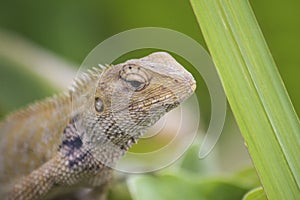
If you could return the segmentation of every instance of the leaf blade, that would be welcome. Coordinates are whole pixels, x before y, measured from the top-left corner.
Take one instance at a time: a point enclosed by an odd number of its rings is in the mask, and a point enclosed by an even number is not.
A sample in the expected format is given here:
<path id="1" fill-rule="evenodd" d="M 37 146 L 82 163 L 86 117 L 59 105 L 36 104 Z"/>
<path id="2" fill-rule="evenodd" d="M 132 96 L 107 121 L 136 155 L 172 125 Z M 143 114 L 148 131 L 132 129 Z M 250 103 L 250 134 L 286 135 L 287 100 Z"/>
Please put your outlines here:
<path id="1" fill-rule="evenodd" d="M 297 152 L 300 152 L 300 130 L 299 121 L 288 96 L 274 62 L 265 42 L 250 6 L 247 1 L 230 0 L 225 1 L 221 0 L 208 1 L 200 0 L 191 0 L 191 3 L 216 66 L 224 87 L 227 97 L 240 128 L 259 176 L 267 194 L 270 199 L 294 199 L 300 196 L 299 188 L 300 182 L 300 163 L 297 159 Z M 282 192 L 282 185 L 284 185 L 284 192 Z"/>

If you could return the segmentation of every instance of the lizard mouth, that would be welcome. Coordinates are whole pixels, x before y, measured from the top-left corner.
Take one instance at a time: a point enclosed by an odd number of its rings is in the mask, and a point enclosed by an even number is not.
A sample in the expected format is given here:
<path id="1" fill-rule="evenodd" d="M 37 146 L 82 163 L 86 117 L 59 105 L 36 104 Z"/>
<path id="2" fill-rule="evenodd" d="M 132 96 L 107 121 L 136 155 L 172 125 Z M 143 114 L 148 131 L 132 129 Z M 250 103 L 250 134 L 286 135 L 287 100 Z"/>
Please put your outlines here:
<path id="1" fill-rule="evenodd" d="M 148 97 L 142 99 L 136 100 L 133 97 L 130 104 L 129 104 L 127 108 L 123 108 L 122 110 L 129 109 L 129 111 L 140 111 L 149 109 L 157 106 L 161 108 L 161 106 L 165 108 L 167 112 L 178 106 L 178 105 L 193 94 L 196 88 L 196 83 L 194 79 L 192 79 L 188 81 L 185 82 L 189 82 L 180 86 L 175 90 L 171 90 L 167 87 L 161 86 L 156 88 L 147 95 Z M 161 96 L 162 95 L 153 95 L 153 96 L 150 94 L 155 94 L 157 90 L 161 90 L 162 91 L 164 90 L 165 95 Z"/>
<path id="2" fill-rule="evenodd" d="M 128 117 L 134 118 L 136 122 L 149 117 L 156 115 L 162 115 L 170 111 L 178 106 L 182 102 L 192 95 L 196 88 L 196 84 L 194 79 L 189 79 L 184 81 L 184 85 L 181 81 L 175 89 L 170 86 L 160 85 L 151 89 L 144 93 L 144 95 L 133 93 L 133 95 L 129 97 L 127 105 L 123 104 L 121 107 L 119 104 L 113 104 L 117 106 L 113 108 L 114 113 L 125 113 L 129 112 Z M 165 95 L 160 95 L 163 93 Z M 124 101 L 120 99 L 120 101 Z"/>
<path id="3" fill-rule="evenodd" d="M 166 112 L 168 112 L 173 109 L 177 107 L 180 103 L 177 101 L 175 103 L 171 104 L 166 104 L 165 107 Z"/>

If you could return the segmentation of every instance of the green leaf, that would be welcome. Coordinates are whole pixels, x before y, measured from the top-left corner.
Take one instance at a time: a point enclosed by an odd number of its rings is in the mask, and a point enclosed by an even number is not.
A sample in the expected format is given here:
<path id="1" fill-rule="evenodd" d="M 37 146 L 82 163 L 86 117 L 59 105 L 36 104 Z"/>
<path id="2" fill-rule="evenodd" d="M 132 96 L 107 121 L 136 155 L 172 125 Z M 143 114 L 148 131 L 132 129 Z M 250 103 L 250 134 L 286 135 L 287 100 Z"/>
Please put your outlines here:
<path id="1" fill-rule="evenodd" d="M 129 179 L 128 183 L 129 189 L 131 193 L 134 200 L 160 200 L 171 199 L 175 200 L 190 199 L 196 199 L 203 200 L 205 199 L 200 192 L 195 189 L 192 185 L 183 180 L 179 180 L 177 177 L 169 176 L 154 177 L 152 176 L 134 176 Z"/>
<path id="2" fill-rule="evenodd" d="M 272 57 L 265 42 L 254 15 L 247 0 L 190 0 L 198 21 L 224 87 L 228 100 L 240 129 L 266 194 L 269 199 L 300 199 L 300 161 L 299 157 L 300 147 L 300 129 L 299 120 L 295 112 Z"/>
<path id="3" fill-rule="evenodd" d="M 209 180 L 202 183 L 198 189 L 200 190 L 205 197 L 209 200 L 240 200 L 246 192 L 247 190 L 244 188 L 229 181 L 225 181 L 224 179 L 219 179 L 215 180 Z"/>
<path id="4" fill-rule="evenodd" d="M 245 188 L 249 189 L 253 188 L 258 187 L 261 185 L 257 176 L 256 172 L 254 168 L 246 168 L 236 173 L 232 178 L 235 183 L 240 186 Z"/>
<path id="5" fill-rule="evenodd" d="M 130 200 L 132 199 L 128 190 L 128 188 L 125 182 L 120 180 L 116 181 L 114 181 L 109 189 L 109 191 L 108 195 L 107 200 Z"/>
<path id="6" fill-rule="evenodd" d="M 267 200 L 267 198 L 264 192 L 262 187 L 257 187 L 259 188 L 256 188 L 250 191 L 244 196 L 242 200 Z"/>
<path id="7" fill-rule="evenodd" d="M 234 200 L 240 200 L 246 192 L 248 190 L 228 181 L 217 179 L 208 179 L 196 180 L 192 178 L 182 176 L 174 175 L 165 175 L 153 177 L 148 175 L 138 176 L 131 177 L 128 182 L 129 189 L 132 196 L 134 200 L 164 200 L 168 199 L 177 200 L 187 199 L 192 200 Z"/>

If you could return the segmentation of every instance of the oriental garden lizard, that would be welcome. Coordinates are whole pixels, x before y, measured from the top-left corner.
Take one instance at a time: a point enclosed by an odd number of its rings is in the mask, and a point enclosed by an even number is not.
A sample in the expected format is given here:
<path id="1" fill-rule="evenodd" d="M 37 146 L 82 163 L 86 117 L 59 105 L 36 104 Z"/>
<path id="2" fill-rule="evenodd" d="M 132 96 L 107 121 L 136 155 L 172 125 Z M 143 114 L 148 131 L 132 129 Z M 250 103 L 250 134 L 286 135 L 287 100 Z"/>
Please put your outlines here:
<path id="1" fill-rule="evenodd" d="M 192 75 L 188 72 L 172 57 L 168 54 L 163 52 L 157 52 L 142 58 L 129 60 L 124 63 L 108 66 L 102 69 L 94 68 L 88 71 L 75 80 L 69 91 L 33 104 L 6 117 L 0 125 L 0 198 L 10 200 L 70 199 L 105 199 L 107 187 L 112 175 L 112 168 L 116 163 L 137 140 L 147 128 L 151 126 L 167 112 L 176 107 L 193 93 L 196 87 L 195 81 Z"/>

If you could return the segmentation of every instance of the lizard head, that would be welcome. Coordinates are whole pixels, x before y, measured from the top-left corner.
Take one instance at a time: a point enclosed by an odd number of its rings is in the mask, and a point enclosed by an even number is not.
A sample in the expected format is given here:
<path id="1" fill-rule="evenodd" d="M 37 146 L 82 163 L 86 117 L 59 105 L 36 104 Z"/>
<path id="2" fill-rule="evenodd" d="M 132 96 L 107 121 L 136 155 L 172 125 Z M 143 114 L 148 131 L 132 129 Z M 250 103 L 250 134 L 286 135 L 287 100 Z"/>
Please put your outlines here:
<path id="1" fill-rule="evenodd" d="M 94 154 L 100 154 L 99 158 L 105 157 L 103 152 L 109 151 L 120 155 L 119 148 L 124 152 L 136 141 L 146 128 L 151 126 L 163 116 L 167 112 L 176 107 L 193 93 L 196 87 L 195 81 L 192 75 L 187 71 L 172 57 L 166 53 L 161 52 L 154 53 L 142 58 L 129 60 L 123 63 L 105 68 L 101 73 L 97 79 L 95 92 L 93 96 L 89 101 L 94 106 L 88 106 L 88 109 L 84 112 L 83 125 L 85 129 L 83 137 L 83 141 L 88 143 L 95 148 Z M 118 158 L 115 154 L 113 157 Z"/>
<path id="2" fill-rule="evenodd" d="M 152 125 L 165 113 L 176 107 L 193 93 L 196 87 L 195 81 L 192 75 L 187 71 L 171 56 L 167 53 L 162 52 L 158 52 L 139 59 L 133 59 L 121 64 L 109 67 L 101 74 L 96 91 L 94 100 L 95 102 L 95 111 L 97 115 L 109 114 L 119 126 L 127 132 L 134 132 L 143 129 Z"/>

